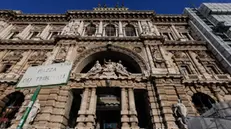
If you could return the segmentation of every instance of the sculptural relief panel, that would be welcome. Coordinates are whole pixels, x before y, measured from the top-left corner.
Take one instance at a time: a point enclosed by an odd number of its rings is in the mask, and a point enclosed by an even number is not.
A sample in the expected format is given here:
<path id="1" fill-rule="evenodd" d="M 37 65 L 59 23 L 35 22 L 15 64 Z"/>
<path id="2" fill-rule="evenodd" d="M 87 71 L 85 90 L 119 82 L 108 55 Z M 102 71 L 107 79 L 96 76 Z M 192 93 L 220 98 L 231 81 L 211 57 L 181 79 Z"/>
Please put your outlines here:
<path id="1" fill-rule="evenodd" d="M 66 61 L 66 57 L 68 53 L 68 51 L 70 47 L 69 45 L 62 45 L 58 52 L 58 53 L 55 58 L 54 62 L 65 62 Z"/>
<path id="2" fill-rule="evenodd" d="M 148 21 L 141 21 L 141 23 L 142 33 L 140 34 L 147 35 L 151 35 L 151 29 L 149 25 L 148 26 Z"/>
<path id="3" fill-rule="evenodd" d="M 72 21 L 71 19 L 69 23 L 67 23 L 67 24 L 63 29 L 61 34 L 64 35 L 76 36 L 80 35 L 80 29 L 82 29 L 83 25 L 83 21 L 82 21 L 76 19 L 72 19 Z"/>
<path id="4" fill-rule="evenodd" d="M 43 63 L 46 59 L 48 54 L 49 54 L 49 51 L 36 51 L 32 52 L 32 53 L 29 58 L 28 61 L 28 63 L 34 64 L 38 64 L 38 65 Z"/>
<path id="5" fill-rule="evenodd" d="M 159 46 L 151 46 L 151 51 L 154 62 L 156 68 L 166 68 L 165 60 L 164 59 L 161 52 L 160 53 L 160 49 Z"/>
<path id="6" fill-rule="evenodd" d="M 104 65 L 100 66 L 102 65 L 98 62 L 100 61 L 96 61 L 95 65 L 87 72 L 89 73 L 88 76 L 92 76 L 93 74 L 93 76 L 102 77 L 109 77 L 126 76 L 130 76 L 128 75 L 132 74 L 125 69 L 127 68 L 122 65 L 122 61 L 120 60 L 117 62 L 113 62 L 109 59 L 108 61 L 104 60 Z"/>
<path id="7" fill-rule="evenodd" d="M 10 62 L 8 63 L 13 62 L 15 62 L 13 63 L 20 61 L 20 60 L 22 57 L 22 55 L 23 51 L 21 50 L 10 50 L 12 51 L 8 51 L 8 52 L 2 60 L 4 62 Z"/>

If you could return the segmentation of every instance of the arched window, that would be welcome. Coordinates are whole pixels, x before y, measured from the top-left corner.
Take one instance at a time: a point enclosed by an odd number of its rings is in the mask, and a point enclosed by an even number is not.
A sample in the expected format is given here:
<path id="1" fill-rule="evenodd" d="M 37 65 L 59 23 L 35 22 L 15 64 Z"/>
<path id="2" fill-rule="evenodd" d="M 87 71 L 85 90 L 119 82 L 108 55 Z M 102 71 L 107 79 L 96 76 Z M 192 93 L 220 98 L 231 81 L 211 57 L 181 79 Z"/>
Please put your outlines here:
<path id="1" fill-rule="evenodd" d="M 201 92 L 193 94 L 192 99 L 193 104 L 194 102 L 195 107 L 200 115 L 201 114 L 202 114 L 209 110 L 215 102 L 215 100 L 210 97 L 210 96 L 203 93 L 199 93 Z"/>
<path id="2" fill-rule="evenodd" d="M 134 26 L 130 24 L 128 24 L 127 26 L 126 24 L 125 30 L 126 36 L 136 36 L 136 32 Z"/>
<path id="3" fill-rule="evenodd" d="M 108 36 L 116 36 L 116 29 L 114 25 L 110 24 L 106 26 L 105 29 L 105 35 Z"/>
<path id="4" fill-rule="evenodd" d="M 94 36 L 96 32 L 96 25 L 92 24 L 90 24 L 86 27 L 85 31 L 85 35 L 88 36 Z"/>
<path id="5" fill-rule="evenodd" d="M 7 128 L 11 126 L 11 122 L 15 117 L 15 115 L 18 111 L 24 101 L 24 97 L 25 97 L 23 93 L 19 92 L 15 92 L 10 94 L 6 97 L 7 102 L 6 100 L 5 105 L 5 106 L 0 108 L 2 108 L 2 111 L 0 115 L 0 127 L 1 129 L 3 128 Z"/>

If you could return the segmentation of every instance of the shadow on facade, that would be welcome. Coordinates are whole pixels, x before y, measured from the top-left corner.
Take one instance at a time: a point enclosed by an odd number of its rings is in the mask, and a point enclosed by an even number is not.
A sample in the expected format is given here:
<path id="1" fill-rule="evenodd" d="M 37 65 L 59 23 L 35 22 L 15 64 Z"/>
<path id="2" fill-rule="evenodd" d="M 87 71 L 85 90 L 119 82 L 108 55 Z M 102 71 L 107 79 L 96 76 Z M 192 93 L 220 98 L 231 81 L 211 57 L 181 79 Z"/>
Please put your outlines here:
<path id="1" fill-rule="evenodd" d="M 2 111 L 0 115 L 0 128 L 2 129 L 7 128 L 11 126 L 11 121 L 17 116 L 15 116 L 21 106 L 24 101 L 24 97 L 25 97 L 23 93 L 17 91 L 15 92 L 14 92 L 8 95 L 4 98 L 3 98 L 2 102 L 5 102 L 5 106 L 3 108 L 2 106 Z"/>

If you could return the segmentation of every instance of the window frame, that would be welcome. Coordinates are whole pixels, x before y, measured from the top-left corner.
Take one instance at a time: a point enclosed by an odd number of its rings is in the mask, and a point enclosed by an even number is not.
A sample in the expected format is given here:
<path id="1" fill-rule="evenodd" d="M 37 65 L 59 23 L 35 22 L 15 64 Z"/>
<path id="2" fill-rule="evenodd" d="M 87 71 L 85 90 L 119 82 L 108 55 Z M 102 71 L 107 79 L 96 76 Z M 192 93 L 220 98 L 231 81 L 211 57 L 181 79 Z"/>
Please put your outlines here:
<path id="1" fill-rule="evenodd" d="M 87 25 L 84 27 L 84 33 L 83 31 L 84 36 L 91 37 L 92 37 L 96 36 L 97 30 L 97 25 L 93 23 L 91 23 Z M 94 26 L 95 27 L 95 31 L 94 34 L 90 35 L 87 34 L 87 28 L 89 27 L 93 27 Z"/>
<path id="2" fill-rule="evenodd" d="M 118 27 L 115 25 L 111 23 L 107 24 L 104 28 L 104 34 L 103 35 L 107 37 L 117 37 L 118 35 Z M 115 35 L 111 36 L 108 36 L 106 32 L 106 28 L 110 25 L 113 26 L 115 31 Z"/>
<path id="3" fill-rule="evenodd" d="M 130 37 L 136 37 L 137 35 L 137 30 L 135 26 L 131 24 L 127 24 L 126 26 L 125 24 L 124 31 L 125 36 Z M 126 31 L 127 27 L 131 27 L 133 29 L 134 33 L 134 35 L 127 35 L 127 29 Z"/>

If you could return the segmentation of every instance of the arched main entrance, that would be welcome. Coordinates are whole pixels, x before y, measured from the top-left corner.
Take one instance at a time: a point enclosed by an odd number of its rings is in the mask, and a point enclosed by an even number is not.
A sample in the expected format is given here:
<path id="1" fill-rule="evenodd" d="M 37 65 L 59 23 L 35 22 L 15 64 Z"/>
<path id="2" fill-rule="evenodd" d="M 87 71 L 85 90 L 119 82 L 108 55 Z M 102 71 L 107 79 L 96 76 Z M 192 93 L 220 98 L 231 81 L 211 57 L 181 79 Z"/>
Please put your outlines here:
<path id="1" fill-rule="evenodd" d="M 150 117 L 148 113 L 143 111 L 147 109 L 149 104 L 146 100 L 146 93 L 143 88 L 136 86 L 139 88 L 135 88 L 136 83 L 142 80 L 137 80 L 134 78 L 142 78 L 145 74 L 148 68 L 145 63 L 144 59 L 138 54 L 126 48 L 121 47 L 112 45 L 108 45 L 87 50 L 80 55 L 78 57 L 74 63 L 75 67 L 73 72 L 81 75 L 81 77 L 86 77 L 79 80 L 84 86 L 81 92 L 81 100 L 78 113 L 76 125 L 74 123 L 75 128 L 87 128 L 106 129 L 129 128 L 149 128 L 149 123 Z"/>

